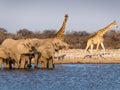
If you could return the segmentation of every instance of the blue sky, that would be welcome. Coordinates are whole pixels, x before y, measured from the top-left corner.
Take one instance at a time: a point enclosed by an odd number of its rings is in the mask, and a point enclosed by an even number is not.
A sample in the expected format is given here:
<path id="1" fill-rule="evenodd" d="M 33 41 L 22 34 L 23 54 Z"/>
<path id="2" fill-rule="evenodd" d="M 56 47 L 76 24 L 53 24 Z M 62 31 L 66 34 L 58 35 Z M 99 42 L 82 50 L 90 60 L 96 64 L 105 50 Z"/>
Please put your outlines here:
<path id="1" fill-rule="evenodd" d="M 61 26 L 64 19 L 64 15 L 67 13 L 69 16 L 66 28 L 66 31 L 83 31 L 93 32 L 105 27 L 106 26 L 115 20 L 116 20 L 119 26 L 120 20 L 120 0 L 0 0 L 0 27 L 7 29 L 8 32 L 10 32 L 14 33 L 19 30 L 25 28 L 26 28 L 32 31 L 37 31 L 50 30 L 50 29 L 54 30 L 58 30 Z M 115 30 L 120 30 L 119 27 Z"/>

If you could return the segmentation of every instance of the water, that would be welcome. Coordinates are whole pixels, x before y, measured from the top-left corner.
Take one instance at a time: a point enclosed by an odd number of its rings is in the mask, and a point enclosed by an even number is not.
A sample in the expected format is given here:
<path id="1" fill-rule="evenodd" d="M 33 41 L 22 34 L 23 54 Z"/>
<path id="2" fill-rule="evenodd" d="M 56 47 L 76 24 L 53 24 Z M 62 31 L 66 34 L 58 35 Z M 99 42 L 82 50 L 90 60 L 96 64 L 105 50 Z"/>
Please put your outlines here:
<path id="1" fill-rule="evenodd" d="M 33 70 L 35 69 L 27 70 L 0 70 L 0 90 L 119 90 L 120 88 L 120 65 L 118 64 L 80 64 L 64 64 L 60 65 L 55 65 L 55 69 L 53 70 Z"/>

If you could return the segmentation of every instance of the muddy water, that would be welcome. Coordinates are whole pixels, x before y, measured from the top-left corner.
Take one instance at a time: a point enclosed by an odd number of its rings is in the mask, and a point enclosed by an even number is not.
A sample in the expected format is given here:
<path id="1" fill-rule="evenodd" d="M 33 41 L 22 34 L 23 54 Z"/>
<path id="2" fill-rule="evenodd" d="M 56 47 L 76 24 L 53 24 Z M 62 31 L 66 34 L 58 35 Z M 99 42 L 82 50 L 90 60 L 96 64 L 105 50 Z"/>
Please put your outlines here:
<path id="1" fill-rule="evenodd" d="M 27 70 L 0 70 L 0 90 L 119 90 L 120 88 L 120 65 L 118 64 L 80 64 L 63 64 L 59 65 L 55 65 L 55 69 L 53 70 L 37 70 L 33 69 Z"/>

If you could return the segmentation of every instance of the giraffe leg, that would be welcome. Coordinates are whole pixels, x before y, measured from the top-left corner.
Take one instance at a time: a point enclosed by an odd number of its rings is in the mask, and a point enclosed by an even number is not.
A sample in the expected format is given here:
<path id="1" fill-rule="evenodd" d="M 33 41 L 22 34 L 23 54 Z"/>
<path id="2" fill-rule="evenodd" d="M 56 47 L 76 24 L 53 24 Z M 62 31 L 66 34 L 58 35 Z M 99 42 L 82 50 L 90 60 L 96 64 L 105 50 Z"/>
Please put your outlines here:
<path id="1" fill-rule="evenodd" d="M 87 51 L 89 47 L 88 42 L 84 52 L 85 54 L 84 59 L 85 59 L 87 55 L 86 56 L 86 51 Z"/>
<path id="2" fill-rule="evenodd" d="M 90 51 L 93 56 L 93 44 L 91 44 L 90 48 L 91 50 Z"/>
<path id="3" fill-rule="evenodd" d="M 100 45 L 98 42 L 96 49 L 96 54 L 98 54 L 99 45 Z"/>
<path id="4" fill-rule="evenodd" d="M 105 55 L 105 48 L 103 43 L 101 43 L 101 46 L 104 52 Z"/>
<path id="5" fill-rule="evenodd" d="M 85 53 L 86 55 L 86 51 L 87 51 L 89 47 L 88 43 L 85 49 Z"/>

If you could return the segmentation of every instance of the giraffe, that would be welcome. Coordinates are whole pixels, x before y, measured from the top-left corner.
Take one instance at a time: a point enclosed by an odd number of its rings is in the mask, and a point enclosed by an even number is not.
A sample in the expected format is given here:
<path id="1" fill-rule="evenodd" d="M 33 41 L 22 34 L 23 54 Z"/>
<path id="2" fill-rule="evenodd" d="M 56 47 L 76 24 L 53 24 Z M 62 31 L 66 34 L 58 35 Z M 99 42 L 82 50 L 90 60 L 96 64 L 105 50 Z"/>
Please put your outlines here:
<path id="1" fill-rule="evenodd" d="M 100 44 L 103 50 L 105 55 L 105 48 L 103 43 L 104 39 L 103 36 L 113 27 L 118 27 L 117 23 L 118 22 L 114 21 L 113 22 L 109 24 L 109 25 L 102 29 L 98 30 L 95 34 L 91 35 L 88 39 L 86 48 L 85 49 L 85 54 L 88 49 L 90 46 L 91 51 L 90 49 L 91 54 L 93 52 L 92 49 L 93 51 L 93 46 L 96 44 L 97 45 L 96 50 L 97 53 L 98 49 Z"/>
<path id="2" fill-rule="evenodd" d="M 56 38 L 62 41 L 64 41 L 64 34 L 66 26 L 66 25 L 68 18 L 68 14 L 65 14 L 63 23 L 60 29 L 59 30 L 52 38 Z M 62 53 L 61 49 L 58 53 L 57 51 L 57 56 L 61 55 Z"/>
<path id="3" fill-rule="evenodd" d="M 59 30 L 53 37 L 54 38 L 60 39 L 60 40 L 64 41 L 64 35 L 66 24 L 68 18 L 68 14 L 65 14 L 64 19 L 62 26 Z"/>

